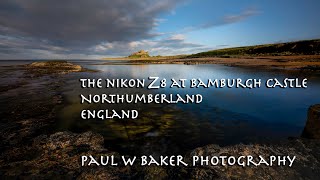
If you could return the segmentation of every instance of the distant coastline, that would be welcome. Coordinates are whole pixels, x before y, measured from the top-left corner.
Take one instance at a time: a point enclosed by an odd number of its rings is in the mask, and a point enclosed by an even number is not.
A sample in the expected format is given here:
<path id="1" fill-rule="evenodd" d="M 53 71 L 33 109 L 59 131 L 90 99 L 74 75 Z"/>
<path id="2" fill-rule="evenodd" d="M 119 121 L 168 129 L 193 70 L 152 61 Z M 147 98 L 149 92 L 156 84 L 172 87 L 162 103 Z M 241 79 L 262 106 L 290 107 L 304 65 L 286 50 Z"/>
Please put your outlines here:
<path id="1" fill-rule="evenodd" d="M 149 56 L 148 52 L 142 50 L 138 52 L 134 53 L 127 57 L 109 58 L 104 58 L 104 60 L 126 60 L 131 63 L 154 64 L 185 64 L 189 65 L 194 64 L 218 64 L 230 66 L 255 67 L 260 68 L 272 68 L 292 70 L 305 70 L 320 71 L 320 39 L 315 40 L 308 40 L 293 42 L 261 45 L 229 48 L 215 50 L 188 55 L 162 56 Z M 140 56 L 138 56 L 141 52 L 146 53 Z"/>

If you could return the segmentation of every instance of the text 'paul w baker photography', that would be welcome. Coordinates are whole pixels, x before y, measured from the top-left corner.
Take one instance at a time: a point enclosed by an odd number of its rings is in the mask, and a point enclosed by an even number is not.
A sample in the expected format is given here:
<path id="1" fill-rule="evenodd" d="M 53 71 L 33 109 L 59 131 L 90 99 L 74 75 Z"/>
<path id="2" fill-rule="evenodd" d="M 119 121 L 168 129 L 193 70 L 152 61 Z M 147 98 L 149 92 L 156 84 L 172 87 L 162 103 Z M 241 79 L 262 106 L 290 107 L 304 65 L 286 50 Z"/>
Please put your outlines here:
<path id="1" fill-rule="evenodd" d="M 269 155 L 271 156 L 264 156 L 260 155 L 256 156 L 249 155 L 245 156 L 193 156 L 190 158 L 186 158 L 181 155 L 163 156 L 155 157 L 151 155 L 136 156 L 131 157 L 123 156 L 113 156 L 115 155 L 107 156 L 101 156 L 85 155 L 81 157 L 81 166 L 118 166 L 122 165 L 127 166 L 131 166 L 137 164 L 141 166 L 204 166 L 240 166 L 244 167 L 255 166 L 285 166 L 292 167 L 295 160 L 296 160 L 296 156 L 282 155 L 284 156 Z"/>

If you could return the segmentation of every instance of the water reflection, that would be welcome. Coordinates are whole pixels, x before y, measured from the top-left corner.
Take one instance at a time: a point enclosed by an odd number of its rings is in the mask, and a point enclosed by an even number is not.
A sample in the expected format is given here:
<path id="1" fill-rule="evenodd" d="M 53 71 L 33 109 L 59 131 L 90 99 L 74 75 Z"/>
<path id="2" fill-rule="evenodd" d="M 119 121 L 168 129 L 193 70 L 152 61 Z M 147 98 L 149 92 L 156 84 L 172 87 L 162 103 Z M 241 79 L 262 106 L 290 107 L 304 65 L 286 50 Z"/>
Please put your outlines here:
<path id="1" fill-rule="evenodd" d="M 178 79 L 183 78 L 187 79 L 200 78 L 205 81 L 209 78 L 213 79 L 228 78 L 239 78 L 244 79 L 253 78 L 265 80 L 271 78 L 282 79 L 286 77 L 294 78 L 295 76 L 277 72 L 212 65 L 177 65 L 173 64 L 149 65 L 129 65 L 120 63 L 105 65 L 98 65 L 101 61 L 92 63 L 80 62 L 88 68 L 101 70 L 97 73 L 68 74 L 67 85 L 64 90 L 66 101 L 65 105 L 61 108 L 59 129 L 76 131 L 80 132 L 90 130 L 98 132 L 104 135 L 107 147 L 125 150 L 134 153 L 158 152 L 165 153 L 169 152 L 174 153 L 211 143 L 217 143 L 223 145 L 242 142 L 248 142 L 281 138 L 292 136 L 299 136 L 304 126 L 308 107 L 313 104 L 319 103 L 320 76 L 309 76 L 308 89 L 268 89 L 264 87 L 257 89 L 241 89 L 187 88 L 183 89 L 167 88 L 157 90 L 137 89 L 80 89 L 79 78 L 132 78 L 146 79 L 150 76 L 157 76 L 168 80 L 172 78 Z M 80 105 L 79 94 L 98 94 L 105 93 L 134 94 L 151 93 L 203 94 L 203 100 L 202 104 L 180 104 L 176 105 L 156 104 L 139 104 L 135 105 L 125 104 L 112 104 Z M 80 113 L 81 109 L 138 109 L 140 113 L 138 120 L 80 120 Z"/>

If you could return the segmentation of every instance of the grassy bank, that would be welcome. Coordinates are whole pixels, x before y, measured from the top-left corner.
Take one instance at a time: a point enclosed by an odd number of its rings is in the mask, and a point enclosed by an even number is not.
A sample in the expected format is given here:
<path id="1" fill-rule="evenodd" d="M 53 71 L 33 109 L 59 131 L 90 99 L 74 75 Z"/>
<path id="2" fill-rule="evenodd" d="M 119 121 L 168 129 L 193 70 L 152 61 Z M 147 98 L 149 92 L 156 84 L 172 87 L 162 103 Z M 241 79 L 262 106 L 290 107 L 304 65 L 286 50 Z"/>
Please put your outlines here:
<path id="1" fill-rule="evenodd" d="M 293 42 L 284 43 L 270 44 L 250 46 L 238 47 L 221 49 L 208 51 L 190 55 L 186 56 L 187 58 L 191 58 L 214 57 L 224 57 L 228 58 L 230 56 L 279 56 L 302 55 L 319 55 L 320 53 L 320 39 L 316 39 L 318 40 L 308 40 Z"/>

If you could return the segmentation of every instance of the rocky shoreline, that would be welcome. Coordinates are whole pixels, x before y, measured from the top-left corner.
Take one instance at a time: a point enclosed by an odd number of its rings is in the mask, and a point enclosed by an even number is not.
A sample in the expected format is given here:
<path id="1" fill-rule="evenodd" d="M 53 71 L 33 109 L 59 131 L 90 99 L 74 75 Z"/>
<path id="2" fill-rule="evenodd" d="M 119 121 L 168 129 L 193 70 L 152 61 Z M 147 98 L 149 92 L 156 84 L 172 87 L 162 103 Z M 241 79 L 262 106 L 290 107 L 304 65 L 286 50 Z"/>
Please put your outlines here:
<path id="1" fill-rule="evenodd" d="M 46 178 L 58 178 L 69 179 L 73 178 L 82 179 L 129 179 L 127 178 L 147 179 L 157 177 L 157 179 L 174 179 L 178 178 L 199 179 L 294 179 L 297 177 L 304 177 L 301 179 L 314 179 L 320 172 L 320 151 L 318 148 L 320 144 L 319 140 L 302 139 L 302 138 L 288 140 L 277 144 L 257 144 L 245 145 L 241 144 L 232 146 L 222 147 L 213 144 L 197 148 L 185 155 L 186 159 L 190 160 L 192 156 L 217 156 L 222 155 L 226 156 L 230 155 L 234 156 L 251 155 L 256 156 L 261 155 L 265 156 L 274 155 L 289 155 L 298 157 L 296 163 L 291 167 L 275 167 L 262 166 L 258 167 L 252 166 L 244 168 L 240 166 L 210 166 L 184 167 L 178 167 L 140 166 L 125 166 L 121 165 L 116 167 L 109 166 L 107 167 L 99 166 L 81 167 L 80 156 L 91 154 L 97 156 L 108 156 L 112 155 L 119 157 L 119 153 L 110 151 L 104 148 L 104 140 L 102 136 L 96 133 L 88 132 L 79 134 L 68 132 L 58 132 L 50 135 L 41 135 L 33 139 L 31 144 L 20 148 L 14 148 L 2 154 L 2 161 L 0 165 L 1 171 L 1 175 L 5 177 L 11 177 Z"/>

